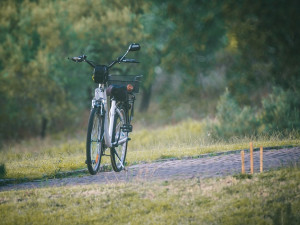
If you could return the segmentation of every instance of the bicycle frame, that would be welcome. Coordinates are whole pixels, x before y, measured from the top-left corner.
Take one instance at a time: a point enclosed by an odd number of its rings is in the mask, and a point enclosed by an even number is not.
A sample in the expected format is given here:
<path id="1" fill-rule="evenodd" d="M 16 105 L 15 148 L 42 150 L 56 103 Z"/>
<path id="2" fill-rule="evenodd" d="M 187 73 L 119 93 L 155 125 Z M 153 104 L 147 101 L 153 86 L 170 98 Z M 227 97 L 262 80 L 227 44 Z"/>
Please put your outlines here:
<path id="1" fill-rule="evenodd" d="M 124 55 L 119 57 L 108 65 L 99 65 L 92 61 L 87 59 L 86 55 L 75 57 L 67 58 L 75 62 L 85 62 L 95 69 L 92 77 L 95 83 L 99 84 L 98 88 L 95 89 L 95 97 L 92 101 L 92 109 L 90 115 L 87 132 L 86 151 L 86 163 L 90 174 L 94 175 L 99 171 L 101 159 L 102 156 L 110 156 L 113 169 L 118 172 L 125 168 L 125 160 L 127 149 L 127 142 L 131 139 L 127 136 L 132 130 L 131 119 L 133 115 L 134 100 L 135 100 L 134 94 L 139 92 L 139 84 L 141 76 L 135 76 L 133 80 L 123 79 L 119 80 L 110 79 L 114 76 L 109 74 L 109 69 L 118 63 L 140 63 L 135 59 L 131 58 L 129 59 L 124 57 L 131 51 L 137 51 L 141 48 L 139 44 L 131 43 Z M 117 94 L 113 94 L 114 89 L 119 94 L 122 89 L 121 97 Z M 109 147 L 110 151 L 110 155 L 106 155 L 105 152 Z M 121 89 L 116 88 L 121 83 Z M 106 91 L 109 86 L 109 92 Z M 128 114 L 130 109 L 130 118 Z"/>
<path id="2" fill-rule="evenodd" d="M 116 110 L 118 110 L 118 109 L 116 105 L 116 100 L 112 99 L 111 101 L 111 105 L 109 108 L 109 103 L 106 92 L 106 88 L 104 84 L 99 84 L 99 88 L 95 89 L 101 90 L 100 91 L 98 100 L 92 100 L 92 107 L 101 107 L 101 116 L 104 116 L 104 127 L 103 137 L 100 137 L 102 141 L 104 137 L 105 143 L 105 147 L 110 147 L 108 148 L 114 147 L 120 144 L 122 144 L 128 140 L 128 137 L 124 138 L 113 143 L 112 143 L 113 123 L 115 115 Z M 99 101 L 101 102 L 99 105 Z"/>

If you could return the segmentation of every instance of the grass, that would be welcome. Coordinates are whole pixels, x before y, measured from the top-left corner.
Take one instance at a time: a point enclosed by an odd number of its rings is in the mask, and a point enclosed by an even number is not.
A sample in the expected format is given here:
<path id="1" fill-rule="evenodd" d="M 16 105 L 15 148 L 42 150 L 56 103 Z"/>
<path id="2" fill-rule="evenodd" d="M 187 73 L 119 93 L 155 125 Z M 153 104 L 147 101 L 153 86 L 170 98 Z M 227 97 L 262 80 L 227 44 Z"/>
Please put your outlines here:
<path id="1" fill-rule="evenodd" d="M 249 177 L 241 176 L 216 179 L 195 179 L 146 182 L 114 183 L 110 184 L 32 189 L 17 191 L 6 191 L 0 193 L 0 205 L 1 217 L 0 224 L 134 224 L 264 224 L 287 224 L 291 225 L 300 223 L 300 168 L 296 166 L 289 168 L 267 172 Z"/>
<path id="2" fill-rule="evenodd" d="M 201 122 L 192 120 L 188 120 L 177 124 L 154 129 L 144 129 L 134 130 L 130 137 L 133 139 L 129 142 L 127 160 L 128 165 L 137 164 L 143 162 L 151 162 L 160 159 L 192 157 L 207 153 L 211 153 L 249 148 L 249 141 L 254 141 L 254 147 L 265 146 L 284 146 L 289 145 L 296 146 L 300 146 L 300 138 L 292 133 L 290 137 L 283 139 L 278 135 L 274 134 L 272 137 L 248 138 L 234 138 L 229 141 L 215 141 L 209 134 L 205 133 L 205 125 Z M 21 179 L 37 179 L 61 176 L 61 172 L 81 169 L 86 167 L 85 162 L 85 133 L 81 132 L 74 135 L 59 134 L 47 138 L 43 140 L 37 138 L 16 143 L 5 144 L 0 152 L 0 164 L 2 169 L 5 173 L 0 171 L 0 178 Z M 109 165 L 110 161 L 109 157 L 103 157 L 103 164 Z"/>

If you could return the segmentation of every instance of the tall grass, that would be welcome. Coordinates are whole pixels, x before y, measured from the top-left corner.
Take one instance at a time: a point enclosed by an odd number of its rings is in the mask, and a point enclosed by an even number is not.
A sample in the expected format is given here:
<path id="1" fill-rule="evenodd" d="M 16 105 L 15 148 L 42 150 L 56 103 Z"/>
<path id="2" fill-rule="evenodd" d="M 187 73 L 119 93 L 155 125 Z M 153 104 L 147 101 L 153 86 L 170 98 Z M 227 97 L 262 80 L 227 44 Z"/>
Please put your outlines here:
<path id="1" fill-rule="evenodd" d="M 295 145 L 300 145 L 300 140 L 298 136 L 292 133 L 284 138 L 279 134 L 257 137 L 232 138 L 228 141 L 214 139 L 207 131 L 205 123 L 193 120 L 187 120 L 175 125 L 171 125 L 154 129 L 142 129 L 136 130 L 129 136 L 133 139 L 128 144 L 127 164 L 130 165 L 142 162 L 151 162 L 159 159 L 172 158 L 194 157 L 202 154 L 248 148 L 249 141 L 254 141 L 254 146 L 272 146 Z M 58 176 L 61 172 L 85 168 L 85 133 L 81 132 L 75 135 L 71 136 L 63 134 L 59 134 L 49 137 L 44 140 L 38 139 L 33 139 L 16 143 L 5 144 L 3 148 L 0 152 L 0 164 L 5 165 L 5 173 L 2 174 L 2 178 L 15 178 L 20 179 L 24 178 L 35 179 Z M 110 161 L 109 157 L 103 157 L 102 164 L 110 165 Z"/>

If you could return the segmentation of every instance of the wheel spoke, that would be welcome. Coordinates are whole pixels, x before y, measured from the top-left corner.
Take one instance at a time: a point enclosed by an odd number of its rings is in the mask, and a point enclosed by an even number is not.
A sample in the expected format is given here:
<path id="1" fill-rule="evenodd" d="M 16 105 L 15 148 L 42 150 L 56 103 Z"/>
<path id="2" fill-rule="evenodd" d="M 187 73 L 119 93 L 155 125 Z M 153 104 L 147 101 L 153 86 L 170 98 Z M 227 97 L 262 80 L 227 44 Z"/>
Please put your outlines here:
<path id="1" fill-rule="evenodd" d="M 94 108 L 91 113 L 89 123 L 87 139 L 87 161 L 91 163 L 87 163 L 88 168 L 90 173 L 92 174 L 96 174 L 100 166 L 101 159 L 102 153 L 102 146 L 101 137 L 102 121 L 102 117 L 100 117 L 99 113 L 97 113 L 98 108 Z"/>
<path id="2" fill-rule="evenodd" d="M 115 150 L 115 155 L 116 155 L 119 161 L 119 162 L 124 169 L 124 166 L 121 159 L 116 151 Z"/>
<path id="3" fill-rule="evenodd" d="M 118 147 L 115 147 L 111 149 L 111 159 L 113 167 L 114 170 L 118 172 L 119 171 L 123 169 L 125 169 L 124 165 L 127 148 L 127 141 L 124 142 L 118 145 Z M 125 119 L 126 119 L 125 115 L 125 111 L 122 109 L 117 109 L 116 114 L 116 118 L 114 122 L 114 127 L 115 125 L 114 132 L 114 138 L 116 143 L 120 140 L 122 140 L 127 137 L 127 133 L 123 132 L 121 128 L 126 123 Z"/>

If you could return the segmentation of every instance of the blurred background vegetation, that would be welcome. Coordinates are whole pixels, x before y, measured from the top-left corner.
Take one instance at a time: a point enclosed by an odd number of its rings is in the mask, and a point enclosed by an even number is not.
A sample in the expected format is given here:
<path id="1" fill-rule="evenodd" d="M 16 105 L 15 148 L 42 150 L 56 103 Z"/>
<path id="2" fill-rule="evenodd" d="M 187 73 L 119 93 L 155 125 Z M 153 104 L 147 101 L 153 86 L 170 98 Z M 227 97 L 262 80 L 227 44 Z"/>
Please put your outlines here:
<path id="1" fill-rule="evenodd" d="M 70 130 L 79 126 L 81 130 L 87 118 L 94 87 L 96 87 L 91 78 L 91 68 L 86 64 L 76 64 L 67 60 L 67 56 L 76 56 L 84 53 L 91 59 L 105 65 L 120 55 L 131 42 L 141 43 L 141 51 L 133 54 L 143 63 L 136 65 L 122 65 L 118 67 L 122 74 L 144 74 L 144 81 L 139 100 L 137 119 L 142 125 L 175 123 L 188 118 L 207 121 L 207 132 L 214 137 L 227 139 L 236 136 L 254 135 L 260 133 L 287 132 L 300 129 L 300 32 L 299 28 L 300 16 L 300 2 L 296 0 L 271 0 L 259 1 L 213 0 L 209 1 L 201 0 L 166 1 L 118 0 L 1 0 L 0 6 L 0 140 L 6 140 L 41 136 L 63 130 Z"/>

